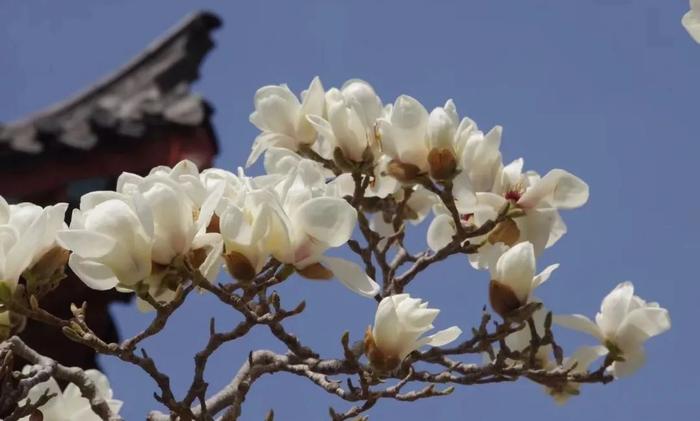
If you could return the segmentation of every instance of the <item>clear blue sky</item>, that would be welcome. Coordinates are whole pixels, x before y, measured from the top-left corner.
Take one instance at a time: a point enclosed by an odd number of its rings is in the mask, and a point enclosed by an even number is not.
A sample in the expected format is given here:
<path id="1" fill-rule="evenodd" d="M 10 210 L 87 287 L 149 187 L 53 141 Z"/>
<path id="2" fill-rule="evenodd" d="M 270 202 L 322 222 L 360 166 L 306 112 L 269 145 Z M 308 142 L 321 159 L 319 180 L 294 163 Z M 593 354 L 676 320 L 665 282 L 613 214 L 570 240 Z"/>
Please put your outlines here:
<path id="1" fill-rule="evenodd" d="M 700 284 L 698 276 L 700 194 L 696 179 L 700 123 L 700 45 L 694 44 L 679 23 L 689 4 L 684 0 L 629 0 L 287 1 L 207 2 L 185 1 L 0 1 L 0 6 L 0 122 L 14 119 L 62 99 L 117 68 L 184 15 L 203 6 L 220 13 L 226 25 L 216 35 L 218 45 L 205 64 L 198 88 L 216 107 L 215 121 L 223 149 L 217 165 L 231 170 L 244 163 L 256 129 L 248 122 L 254 90 L 265 84 L 287 82 L 298 92 L 317 74 L 328 87 L 357 76 L 372 82 L 386 102 L 405 92 L 433 108 L 452 96 L 460 110 L 486 128 L 499 123 L 505 127 L 503 149 L 506 161 L 524 155 L 527 167 L 543 172 L 557 166 L 578 174 L 591 185 L 591 200 L 585 208 L 564 214 L 570 233 L 544 255 L 539 267 L 557 261 L 563 265 L 539 294 L 554 311 L 594 314 L 602 297 L 621 280 L 633 280 L 640 295 L 671 309 L 673 330 L 648 344 L 648 363 L 636 376 L 605 386 L 589 386 L 565 407 L 557 407 L 536 385 L 523 381 L 514 384 L 460 388 L 450 397 L 413 403 L 381 402 L 371 413 L 373 420 L 454 419 L 635 420 L 696 417 L 700 406 L 700 374 L 697 362 Z M 339 338 L 346 328 L 357 340 L 374 315 L 374 303 L 344 290 L 338 283 L 319 284 L 293 279 L 282 289 L 290 305 L 305 296 L 308 311 L 288 326 L 330 357 L 340 354 Z M 237 317 L 204 295 L 189 302 L 165 335 L 146 344 L 180 392 L 191 379 L 193 353 L 204 345 L 209 316 L 216 316 L 221 329 L 236 322 Z M 454 259 L 414 282 L 412 292 L 444 310 L 436 324 L 469 327 L 477 322 L 481 306 L 486 302 L 486 274 L 468 270 L 465 260 Z M 307 385 L 304 380 L 283 374 L 259 380 L 245 402 L 243 420 L 261 420 L 267 409 L 274 408 L 282 420 L 325 420 L 329 404 L 343 410 L 349 406 Z M 108 358 L 102 360 L 118 397 L 126 401 L 123 413 L 128 420 L 141 419 L 152 404 L 153 382 L 136 370 Z M 229 381 L 251 348 L 267 347 L 282 351 L 261 328 L 246 342 L 226 346 L 211 363 L 208 375 L 212 390 Z M 149 321 L 133 307 L 113 308 L 123 334 L 133 334 Z M 561 333 L 569 351 L 585 339 L 582 335 Z"/>

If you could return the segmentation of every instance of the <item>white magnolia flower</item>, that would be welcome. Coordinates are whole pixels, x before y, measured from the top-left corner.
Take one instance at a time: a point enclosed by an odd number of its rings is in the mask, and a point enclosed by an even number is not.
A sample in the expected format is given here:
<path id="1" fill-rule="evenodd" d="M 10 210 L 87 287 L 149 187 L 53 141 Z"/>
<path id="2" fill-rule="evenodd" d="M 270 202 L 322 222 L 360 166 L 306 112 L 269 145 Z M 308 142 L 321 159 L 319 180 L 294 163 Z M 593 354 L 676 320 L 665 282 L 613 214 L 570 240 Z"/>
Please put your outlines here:
<path id="1" fill-rule="evenodd" d="M 154 226 L 152 215 L 148 206 L 139 195 L 131 197 L 117 192 L 99 191 L 86 194 L 81 198 L 80 208 L 73 211 L 70 229 L 58 232 L 58 241 L 63 247 L 72 251 L 69 261 L 69 266 L 84 283 L 91 288 L 101 290 L 108 290 L 118 285 L 123 288 L 133 287 L 151 274 L 152 262 L 151 248 L 153 244 Z"/>
<path id="2" fill-rule="evenodd" d="M 493 256 L 487 256 L 496 262 L 490 264 L 491 270 L 491 279 L 489 287 L 489 297 L 492 308 L 502 316 L 506 316 L 513 311 L 531 301 L 532 292 L 549 278 L 552 272 L 558 268 L 558 264 L 550 265 L 539 274 L 535 276 L 535 266 L 536 266 L 534 249 L 531 243 L 523 242 L 509 249 L 500 255 L 497 259 Z"/>
<path id="3" fill-rule="evenodd" d="M 157 176 L 163 176 L 169 178 L 177 184 L 179 188 L 186 192 L 190 199 L 196 206 L 201 207 L 211 192 L 207 187 L 202 179 L 198 168 L 196 164 L 189 160 L 182 160 L 173 167 L 161 166 L 154 167 L 146 178 Z M 118 178 L 117 191 L 122 192 L 126 183 L 139 184 L 142 177 L 137 176 L 129 173 L 124 173 Z"/>
<path id="4" fill-rule="evenodd" d="M 209 194 L 200 206 L 194 202 L 182 184 L 169 177 L 159 174 L 152 174 L 143 178 L 131 173 L 124 173 L 118 178 L 117 192 L 136 197 L 138 202 L 148 207 L 145 213 L 150 214 L 153 225 L 153 243 L 151 253 L 153 261 L 161 265 L 169 265 L 175 257 L 185 255 L 190 251 L 197 235 L 203 235 L 208 227 L 216 206 L 220 201 L 224 188 L 220 186 Z M 204 188 L 198 177 L 192 180 L 191 185 L 198 184 Z"/>
<path id="5" fill-rule="evenodd" d="M 634 294 L 634 288 L 631 282 L 623 282 L 603 299 L 600 312 L 596 314 L 595 323 L 586 317 L 578 314 L 557 316 L 553 319 L 559 325 L 591 334 L 607 347 L 615 360 L 611 368 L 616 377 L 622 377 L 633 373 L 643 365 L 645 358 L 643 344 L 650 338 L 666 331 L 672 327 L 668 310 L 660 307 L 658 303 L 648 303 Z"/>
<path id="6" fill-rule="evenodd" d="M 315 77 L 312 81 L 308 89 L 302 93 L 301 103 L 286 85 L 271 85 L 260 88 L 256 93 L 254 98 L 255 110 L 250 116 L 250 121 L 263 132 L 255 140 L 246 165 L 251 166 L 264 151 L 274 146 L 295 150 L 301 145 L 310 145 L 314 143 L 317 135 L 315 130 L 307 119 L 307 115 L 323 115 L 324 101 L 324 90 L 319 78 Z"/>
<path id="7" fill-rule="evenodd" d="M 154 298 L 161 301 L 167 301 L 174 296 L 178 281 L 166 269 L 179 257 L 187 257 L 206 279 L 213 283 L 223 264 L 222 254 L 223 242 L 218 232 L 207 232 L 216 207 L 221 201 L 225 187 L 220 182 L 209 189 L 200 178 L 197 168 L 190 161 L 183 161 L 171 169 L 167 167 L 157 167 L 146 177 L 124 172 L 118 179 L 117 192 L 106 191 L 89 193 L 81 199 L 80 209 L 74 211 L 70 229 L 59 233 L 61 244 L 74 252 L 70 257 L 69 265 L 82 281 L 91 288 L 104 290 L 114 287 L 126 291 L 133 290 L 138 283 L 143 281 Z M 144 303 L 139 303 L 142 308 L 149 307 Z"/>
<path id="8" fill-rule="evenodd" d="M 98 421 L 102 419 L 93 412 L 89 400 L 83 397 L 79 389 L 75 384 L 69 383 L 62 392 L 54 378 L 50 378 L 45 382 L 37 384 L 30 389 L 26 398 L 19 402 L 23 405 L 27 400 L 35 402 L 47 391 L 55 396 L 39 408 L 43 421 Z M 112 413 L 117 416 L 124 402 L 113 398 L 113 393 L 107 378 L 97 370 L 91 369 L 85 371 L 86 376 L 95 384 L 97 395 L 106 401 Z M 28 375 L 31 371 L 31 366 L 25 366 L 23 373 Z M 32 417 L 28 416 L 20 419 L 24 421 L 29 421 Z"/>
<path id="9" fill-rule="evenodd" d="M 388 108 L 386 116 L 380 118 L 377 122 L 381 137 L 382 150 L 396 163 L 413 168 L 412 172 L 405 178 L 428 172 L 428 155 L 430 151 L 427 133 L 429 115 L 427 111 L 419 101 L 407 95 L 403 95 L 398 97 L 393 105 Z"/>
<path id="10" fill-rule="evenodd" d="M 355 162 L 361 162 L 366 160 L 365 152 L 371 150 L 372 154 L 369 158 L 373 160 L 380 150 L 375 128 L 376 120 L 382 115 L 383 109 L 381 100 L 369 84 L 361 80 L 350 80 L 344 84 L 341 89 L 332 88 L 325 94 L 326 113 L 327 119 L 320 115 L 309 115 L 308 119 L 314 126 L 325 141 L 331 144 L 333 148 L 340 148 L 345 158 Z"/>
<path id="11" fill-rule="evenodd" d="M 64 215 L 68 204 L 62 203 L 44 208 L 30 203 L 22 203 L 14 205 L 8 205 L 4 198 L 0 197 L 0 281 L 13 292 L 22 273 L 33 266 L 48 252 L 56 246 L 56 236 L 58 231 L 64 227 Z"/>
<path id="12" fill-rule="evenodd" d="M 274 178 L 275 183 L 253 183 L 245 194 L 245 200 L 238 206 L 231 206 L 221 215 L 221 230 L 226 246 L 227 263 L 233 275 L 242 279 L 251 279 L 271 255 L 281 262 L 292 265 L 303 275 L 315 279 L 327 279 L 335 277 L 352 290 L 362 295 L 375 296 L 380 287 L 355 264 L 345 260 L 323 255 L 327 249 L 341 246 L 349 240 L 356 223 L 357 212 L 347 201 L 337 196 L 335 191 L 329 191 L 317 163 L 302 158 L 287 176 Z"/>
<path id="13" fill-rule="evenodd" d="M 460 170 L 466 174 L 475 192 L 488 192 L 492 189 L 499 171 L 502 167 L 502 158 L 500 150 L 502 126 L 494 126 L 488 133 L 484 134 L 471 119 L 464 118 L 461 123 L 455 136 L 456 150 Z"/>
<path id="14" fill-rule="evenodd" d="M 573 209 L 582 206 L 587 202 L 589 195 L 588 185 L 578 177 L 564 170 L 554 168 L 541 178 L 535 171 L 522 172 L 523 160 L 519 158 L 501 169 L 495 181 L 492 192 L 480 192 L 476 194 L 477 202 L 469 216 L 468 223 L 479 226 L 489 220 L 495 219 L 499 211 L 508 203 L 512 209 L 521 211 L 521 215 L 507 219 L 501 223 L 489 234 L 473 241 L 486 240 L 478 253 L 469 256 L 470 262 L 476 269 L 488 268 L 488 261 L 482 258 L 489 248 L 496 244 L 501 243 L 510 246 L 526 241 L 533 244 L 536 256 L 540 255 L 544 249 L 552 246 L 565 234 L 567 229 L 559 213 L 559 209 Z"/>
<path id="15" fill-rule="evenodd" d="M 685 28 L 691 36 L 696 42 L 700 43 L 700 0 L 690 0 L 690 10 L 684 15 L 682 19 L 682 23 Z"/>
<path id="16" fill-rule="evenodd" d="M 411 298 L 409 294 L 398 294 L 386 297 L 379 303 L 375 317 L 374 326 L 366 332 L 364 345 L 366 355 L 374 367 L 381 371 L 392 371 L 407 355 L 425 345 L 435 346 L 436 347 L 445 345 L 457 339 L 462 331 L 456 325 L 427 336 L 422 336 L 435 327 L 431 324 L 440 312 L 438 309 L 428 308 L 428 303 L 416 298 Z"/>

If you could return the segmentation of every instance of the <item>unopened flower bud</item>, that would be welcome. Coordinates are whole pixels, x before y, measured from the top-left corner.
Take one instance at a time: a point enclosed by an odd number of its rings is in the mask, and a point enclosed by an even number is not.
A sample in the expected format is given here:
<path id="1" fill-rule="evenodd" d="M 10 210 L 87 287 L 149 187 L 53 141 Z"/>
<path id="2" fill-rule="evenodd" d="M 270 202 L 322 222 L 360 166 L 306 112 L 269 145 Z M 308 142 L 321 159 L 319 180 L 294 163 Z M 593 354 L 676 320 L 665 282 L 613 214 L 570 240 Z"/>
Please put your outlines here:
<path id="1" fill-rule="evenodd" d="M 451 150 L 447 148 L 432 148 L 428 155 L 428 160 L 430 172 L 430 176 L 434 179 L 439 180 L 448 180 L 454 177 L 456 172 L 457 166 L 456 158 Z"/>

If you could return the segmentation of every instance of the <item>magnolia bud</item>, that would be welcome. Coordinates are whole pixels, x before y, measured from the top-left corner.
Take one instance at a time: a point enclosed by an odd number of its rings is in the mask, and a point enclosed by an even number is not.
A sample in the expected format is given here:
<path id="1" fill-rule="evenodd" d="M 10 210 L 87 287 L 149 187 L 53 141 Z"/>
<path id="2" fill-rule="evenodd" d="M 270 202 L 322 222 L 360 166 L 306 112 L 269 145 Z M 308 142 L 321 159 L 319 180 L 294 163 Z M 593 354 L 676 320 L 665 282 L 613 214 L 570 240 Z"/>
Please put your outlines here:
<path id="1" fill-rule="evenodd" d="M 489 284 L 489 299 L 491 306 L 495 312 L 505 318 L 510 313 L 519 308 L 522 304 L 511 287 L 495 280 L 491 280 Z"/>
<path id="2" fill-rule="evenodd" d="M 437 180 L 447 180 L 452 179 L 455 175 L 457 167 L 456 159 L 452 151 L 447 148 L 432 148 L 428 155 L 428 160 L 430 171 L 430 176 Z"/>
<path id="3" fill-rule="evenodd" d="M 398 180 L 402 182 L 410 182 L 416 179 L 420 174 L 420 168 L 413 164 L 403 163 L 397 160 L 393 160 L 388 163 L 387 168 L 387 172 L 392 176 Z"/>
<path id="4" fill-rule="evenodd" d="M 256 271 L 254 267 L 247 257 L 240 253 L 232 251 L 224 255 L 224 259 L 229 273 L 235 278 L 242 281 L 250 281 L 255 277 Z"/>
<path id="5" fill-rule="evenodd" d="M 296 269 L 297 273 L 304 277 L 308 279 L 315 280 L 328 280 L 334 277 L 334 273 L 319 263 L 315 263 L 305 267 L 302 269 Z"/>
<path id="6" fill-rule="evenodd" d="M 498 224 L 492 231 L 488 237 L 489 243 L 494 244 L 501 242 L 508 246 L 512 246 L 517 243 L 520 237 L 520 231 L 516 223 L 513 219 L 506 219 Z"/>
<path id="7" fill-rule="evenodd" d="M 376 346 L 372 333 L 372 328 L 368 327 L 365 333 L 364 340 L 364 352 L 368 359 L 373 369 L 380 373 L 389 373 L 398 367 L 401 361 L 397 355 L 388 355 L 383 352 Z"/>

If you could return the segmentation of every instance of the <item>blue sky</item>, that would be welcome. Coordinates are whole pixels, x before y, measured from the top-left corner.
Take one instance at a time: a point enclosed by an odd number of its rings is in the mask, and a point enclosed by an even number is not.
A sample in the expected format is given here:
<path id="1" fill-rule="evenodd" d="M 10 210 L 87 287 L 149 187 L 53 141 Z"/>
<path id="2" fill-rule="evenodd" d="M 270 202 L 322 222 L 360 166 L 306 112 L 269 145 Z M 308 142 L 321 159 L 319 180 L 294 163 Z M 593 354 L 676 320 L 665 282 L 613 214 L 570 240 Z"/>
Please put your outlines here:
<path id="1" fill-rule="evenodd" d="M 672 312 L 673 330 L 647 344 L 648 364 L 634 376 L 606 386 L 590 386 L 563 408 L 555 405 L 536 385 L 523 381 L 513 384 L 460 388 L 450 397 L 414 403 L 380 402 L 370 414 L 373 420 L 424 419 L 468 419 L 511 420 L 515 417 L 578 420 L 602 419 L 645 420 L 675 415 L 686 419 L 699 410 L 700 375 L 695 356 L 700 343 L 697 326 L 699 286 L 697 271 L 700 201 L 696 180 L 700 118 L 700 45 L 694 44 L 679 23 L 689 4 L 682 0 L 584 0 L 334 1 L 328 0 L 223 2 L 169 1 L 0 1 L 0 121 L 9 121 L 59 101 L 119 67 L 187 13 L 205 7 L 218 13 L 226 24 L 216 35 L 218 45 L 206 62 L 197 89 L 216 106 L 215 124 L 223 147 L 217 165 L 232 170 L 243 164 L 256 130 L 248 121 L 254 91 L 261 85 L 286 82 L 297 92 L 307 86 L 312 77 L 319 74 L 327 87 L 358 76 L 371 82 L 386 102 L 405 92 L 432 108 L 453 97 L 462 115 L 469 115 L 483 127 L 504 125 L 503 155 L 507 161 L 523 156 L 528 168 L 543 172 L 555 167 L 568 169 L 590 183 L 591 199 L 587 207 L 564 214 L 570 233 L 540 259 L 539 267 L 558 261 L 563 265 L 538 293 L 554 311 L 594 314 L 602 297 L 621 280 L 633 280 L 641 297 L 660 302 Z M 343 289 L 338 283 L 313 283 L 294 278 L 281 289 L 284 301 L 292 305 L 304 297 L 308 304 L 305 314 L 289 323 L 289 327 L 329 357 L 341 354 L 338 338 L 347 329 L 356 340 L 372 320 L 375 304 Z M 487 274 L 470 270 L 464 259 L 456 258 L 416 279 L 410 292 L 443 309 L 435 325 L 469 327 L 477 322 L 481 306 L 486 303 Z M 186 304 L 166 334 L 146 344 L 181 393 L 191 378 L 193 354 L 205 344 L 208 319 L 214 315 L 221 329 L 236 322 L 237 316 L 203 295 Z M 349 406 L 307 385 L 302 379 L 278 375 L 260 379 L 247 398 L 242 420 L 261 420 L 268 408 L 274 408 L 281 420 L 326 420 L 328 405 L 343 409 Z M 118 398 L 125 400 L 125 419 L 142 419 L 152 403 L 153 382 L 137 370 L 108 358 L 102 360 Z M 213 390 L 227 383 L 252 348 L 282 349 L 260 328 L 246 342 L 225 346 L 212 362 L 207 375 Z M 149 319 L 129 305 L 113 308 L 123 334 L 133 334 L 145 325 Z M 561 331 L 567 351 L 588 339 L 580 335 Z M 423 247 L 419 234 L 413 245 Z"/>

